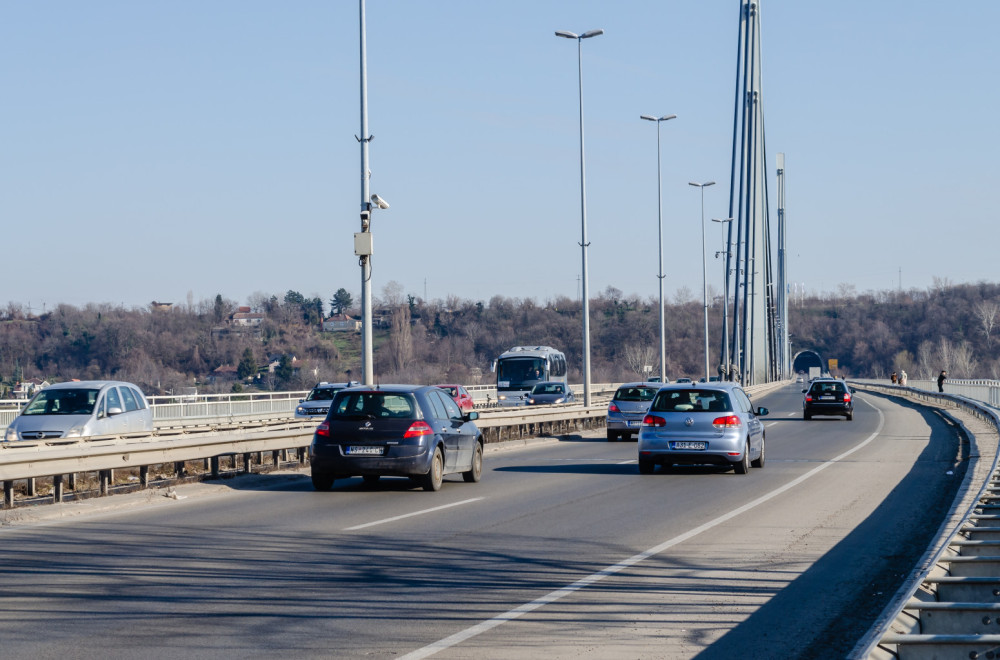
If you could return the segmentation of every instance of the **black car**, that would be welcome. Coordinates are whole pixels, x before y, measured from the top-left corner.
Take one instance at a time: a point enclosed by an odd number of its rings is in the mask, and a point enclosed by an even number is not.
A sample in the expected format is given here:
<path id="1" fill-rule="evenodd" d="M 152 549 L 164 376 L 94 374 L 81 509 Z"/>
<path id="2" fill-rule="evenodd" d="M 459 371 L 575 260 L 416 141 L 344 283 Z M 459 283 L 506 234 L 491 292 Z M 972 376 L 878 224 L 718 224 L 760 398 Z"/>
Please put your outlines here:
<path id="1" fill-rule="evenodd" d="M 544 381 L 538 383 L 533 387 L 526 400 L 526 404 L 530 406 L 558 404 L 563 403 L 571 403 L 575 402 L 575 397 L 570 387 L 566 383 L 555 381 Z"/>
<path id="2" fill-rule="evenodd" d="M 480 416 L 475 411 L 463 413 L 455 402 L 445 391 L 433 386 L 382 385 L 375 387 L 355 387 L 342 390 L 335 395 L 326 419 L 317 427 L 310 449 L 311 476 L 314 487 L 322 491 L 330 490 L 335 480 L 360 475 L 369 484 L 377 482 L 381 476 L 402 476 L 411 478 L 429 491 L 440 490 L 444 474 L 461 473 L 466 482 L 479 482 L 482 473 L 483 447 L 482 435 L 474 422 Z"/>
<path id="3" fill-rule="evenodd" d="M 803 418 L 808 421 L 815 415 L 843 416 L 848 420 L 853 420 L 853 394 L 844 380 L 828 379 L 816 379 L 812 381 L 809 388 L 803 391 L 804 395 L 803 404 Z"/>

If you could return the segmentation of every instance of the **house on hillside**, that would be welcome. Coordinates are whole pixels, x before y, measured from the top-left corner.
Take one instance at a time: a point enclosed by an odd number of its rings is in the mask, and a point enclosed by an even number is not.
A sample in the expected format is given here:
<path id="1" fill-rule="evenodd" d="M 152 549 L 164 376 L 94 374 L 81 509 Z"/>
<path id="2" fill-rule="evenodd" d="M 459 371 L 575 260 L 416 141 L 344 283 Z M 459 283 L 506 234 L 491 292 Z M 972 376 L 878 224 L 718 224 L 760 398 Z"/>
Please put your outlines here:
<path id="1" fill-rule="evenodd" d="M 230 316 L 229 323 L 234 326 L 251 327 L 257 327 L 261 325 L 265 317 L 265 314 L 252 312 L 250 307 L 246 306 L 241 306 Z"/>
<path id="2" fill-rule="evenodd" d="M 362 327 L 362 320 L 355 319 L 343 314 L 339 314 L 330 317 L 324 320 L 322 328 L 324 332 L 354 332 L 361 331 Z"/>
<path id="3" fill-rule="evenodd" d="M 14 398 L 24 399 L 29 398 L 42 389 L 52 384 L 46 380 L 36 378 L 32 378 L 16 383 L 11 392 Z"/>

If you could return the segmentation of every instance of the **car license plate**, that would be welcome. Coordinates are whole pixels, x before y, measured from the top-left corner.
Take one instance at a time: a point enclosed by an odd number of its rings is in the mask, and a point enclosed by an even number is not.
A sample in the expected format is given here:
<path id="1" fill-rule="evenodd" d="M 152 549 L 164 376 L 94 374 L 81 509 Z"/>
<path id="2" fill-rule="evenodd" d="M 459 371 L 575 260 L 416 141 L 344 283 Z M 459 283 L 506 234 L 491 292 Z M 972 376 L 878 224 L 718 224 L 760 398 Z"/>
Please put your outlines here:
<path id="1" fill-rule="evenodd" d="M 349 455 L 383 455 L 384 451 L 384 447 L 378 446 L 346 446 L 345 453 Z"/>
<path id="2" fill-rule="evenodd" d="M 702 450 L 706 449 L 707 444 L 706 442 L 688 441 L 677 441 L 670 444 L 673 450 Z"/>
<path id="3" fill-rule="evenodd" d="M 641 426 L 641 421 L 635 420 L 631 420 L 627 421 L 627 427 L 630 428 L 637 428 Z"/>
<path id="4" fill-rule="evenodd" d="M 825 395 L 820 397 L 820 400 L 826 401 L 830 401 L 835 400 L 835 396 L 831 395 Z"/>

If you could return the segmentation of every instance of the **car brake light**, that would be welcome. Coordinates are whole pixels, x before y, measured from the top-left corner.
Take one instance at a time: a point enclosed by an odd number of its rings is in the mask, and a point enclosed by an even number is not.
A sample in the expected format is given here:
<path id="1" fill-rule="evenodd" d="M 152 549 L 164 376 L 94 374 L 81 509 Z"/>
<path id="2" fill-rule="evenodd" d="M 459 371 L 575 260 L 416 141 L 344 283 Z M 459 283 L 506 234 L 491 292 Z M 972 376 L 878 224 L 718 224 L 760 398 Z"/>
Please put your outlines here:
<path id="1" fill-rule="evenodd" d="M 666 422 L 664 418 L 649 414 L 644 416 L 642 424 L 643 426 L 652 427 L 664 427 Z"/>
<path id="2" fill-rule="evenodd" d="M 616 413 L 620 412 L 620 410 L 614 402 L 611 402 L 609 406 L 609 412 L 612 412 Z"/>
<path id="3" fill-rule="evenodd" d="M 845 393 L 843 399 L 845 403 L 851 401 L 851 394 L 849 393 Z"/>
<path id="4" fill-rule="evenodd" d="M 810 395 L 806 395 L 805 400 L 807 402 L 811 402 L 812 400 L 812 396 Z"/>
<path id="5" fill-rule="evenodd" d="M 424 436 L 433 434 L 433 430 L 430 425 L 423 421 L 414 421 L 403 435 L 404 439 Z"/>
<path id="6" fill-rule="evenodd" d="M 716 428 L 740 427 L 740 418 L 736 415 L 725 416 L 716 418 L 713 422 L 713 426 Z"/>
<path id="7" fill-rule="evenodd" d="M 315 432 L 316 436 L 326 437 L 330 437 L 329 424 L 325 421 L 320 423 Z"/>

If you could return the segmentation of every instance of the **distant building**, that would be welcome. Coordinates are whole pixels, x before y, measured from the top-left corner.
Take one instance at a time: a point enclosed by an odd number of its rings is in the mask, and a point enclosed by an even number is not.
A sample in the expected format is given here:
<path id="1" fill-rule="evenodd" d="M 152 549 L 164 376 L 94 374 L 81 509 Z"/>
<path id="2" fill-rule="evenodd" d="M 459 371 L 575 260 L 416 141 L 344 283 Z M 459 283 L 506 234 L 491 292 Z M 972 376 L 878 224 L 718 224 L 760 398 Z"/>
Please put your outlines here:
<path id="1" fill-rule="evenodd" d="M 257 327 L 261 325 L 266 315 L 258 312 L 251 312 L 251 308 L 247 306 L 241 306 L 230 316 L 229 323 L 234 326 L 253 327 Z"/>
<path id="2" fill-rule="evenodd" d="M 324 320 L 322 328 L 324 332 L 343 332 L 347 331 L 354 332 L 362 330 L 362 321 L 355 319 L 343 314 L 332 316 Z"/>
<path id="3" fill-rule="evenodd" d="M 16 383 L 11 392 L 14 398 L 28 398 L 32 396 L 38 391 L 50 385 L 50 381 L 36 378 L 32 378 Z"/>

